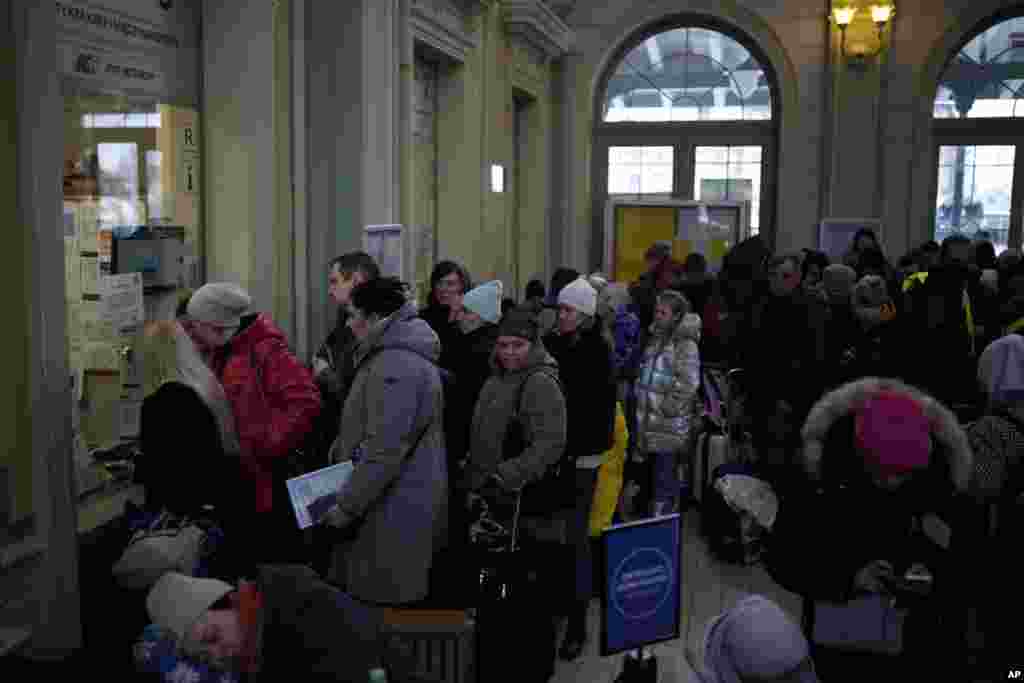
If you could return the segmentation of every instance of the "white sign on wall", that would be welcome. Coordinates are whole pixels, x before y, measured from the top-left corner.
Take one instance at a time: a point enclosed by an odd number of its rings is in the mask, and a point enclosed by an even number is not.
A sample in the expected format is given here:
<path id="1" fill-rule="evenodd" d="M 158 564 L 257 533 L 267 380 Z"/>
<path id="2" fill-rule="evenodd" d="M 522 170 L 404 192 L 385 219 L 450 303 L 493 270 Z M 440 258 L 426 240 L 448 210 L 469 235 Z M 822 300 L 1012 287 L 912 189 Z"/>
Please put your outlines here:
<path id="1" fill-rule="evenodd" d="M 74 0 L 55 1 L 58 32 L 63 33 L 83 34 L 103 40 L 161 49 L 177 49 L 189 46 L 194 40 L 187 29 L 188 23 L 194 19 L 193 13 L 185 11 L 189 6 L 182 0 L 105 0 L 103 6 Z"/>
<path id="2" fill-rule="evenodd" d="M 113 52 L 94 45 L 87 46 L 73 42 L 66 42 L 58 45 L 58 62 L 61 73 L 101 87 L 120 89 L 144 90 L 158 94 L 167 88 L 167 78 L 155 60 L 141 56 Z"/>

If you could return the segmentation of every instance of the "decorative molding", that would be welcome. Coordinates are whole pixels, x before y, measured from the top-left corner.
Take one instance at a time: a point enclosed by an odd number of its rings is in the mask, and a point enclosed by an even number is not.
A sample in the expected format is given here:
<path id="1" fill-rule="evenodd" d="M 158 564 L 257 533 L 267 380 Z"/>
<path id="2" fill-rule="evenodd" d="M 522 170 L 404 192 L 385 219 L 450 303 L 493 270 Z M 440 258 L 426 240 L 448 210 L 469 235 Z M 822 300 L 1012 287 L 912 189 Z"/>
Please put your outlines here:
<path id="1" fill-rule="evenodd" d="M 509 41 L 510 65 L 510 74 L 514 85 L 534 96 L 538 97 L 544 92 L 549 76 L 548 66 L 549 62 L 548 56 L 534 45 L 524 40 L 519 36 L 511 36 Z"/>
<path id="2" fill-rule="evenodd" d="M 545 57 L 546 61 L 559 58 L 568 52 L 573 40 L 572 31 L 553 10 L 540 0 L 505 0 L 502 4 L 506 32 L 510 35 L 518 36 L 537 48 Z"/>
<path id="3" fill-rule="evenodd" d="M 435 48 L 459 62 L 465 62 L 470 52 L 478 46 L 478 39 L 470 24 L 466 13 L 472 11 L 471 5 L 480 5 L 479 1 L 459 0 L 414 0 L 410 9 L 410 32 L 414 41 L 419 41 Z"/>

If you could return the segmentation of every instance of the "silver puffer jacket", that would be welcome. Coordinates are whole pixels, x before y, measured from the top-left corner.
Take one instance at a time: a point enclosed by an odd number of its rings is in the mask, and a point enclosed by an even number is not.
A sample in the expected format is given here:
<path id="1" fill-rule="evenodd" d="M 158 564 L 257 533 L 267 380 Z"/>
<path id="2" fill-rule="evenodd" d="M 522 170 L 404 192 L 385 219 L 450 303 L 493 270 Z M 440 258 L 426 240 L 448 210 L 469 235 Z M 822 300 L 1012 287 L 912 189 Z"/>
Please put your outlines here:
<path id="1" fill-rule="evenodd" d="M 636 385 L 637 405 L 638 445 L 643 452 L 678 452 L 687 448 L 697 419 L 697 405 L 700 377 L 700 361 L 698 347 L 702 322 L 697 314 L 686 314 L 670 336 L 652 327 L 652 337 L 645 351 Z"/>

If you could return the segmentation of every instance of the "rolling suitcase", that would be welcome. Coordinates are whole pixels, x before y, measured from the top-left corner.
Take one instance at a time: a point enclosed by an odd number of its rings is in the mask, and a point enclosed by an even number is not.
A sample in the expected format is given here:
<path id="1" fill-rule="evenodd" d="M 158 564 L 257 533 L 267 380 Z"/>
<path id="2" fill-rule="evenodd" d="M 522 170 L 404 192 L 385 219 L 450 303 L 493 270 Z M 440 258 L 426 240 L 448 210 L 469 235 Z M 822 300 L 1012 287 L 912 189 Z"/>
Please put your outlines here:
<path id="1" fill-rule="evenodd" d="M 476 613 L 476 680 L 481 681 L 509 680 L 540 683 L 548 681 L 554 673 L 556 640 L 550 572 L 546 571 L 553 562 L 549 553 L 540 554 L 539 549 L 518 546 L 521 493 L 515 501 L 510 533 L 499 543 L 482 548 L 478 554 L 480 567 L 478 602 Z"/>

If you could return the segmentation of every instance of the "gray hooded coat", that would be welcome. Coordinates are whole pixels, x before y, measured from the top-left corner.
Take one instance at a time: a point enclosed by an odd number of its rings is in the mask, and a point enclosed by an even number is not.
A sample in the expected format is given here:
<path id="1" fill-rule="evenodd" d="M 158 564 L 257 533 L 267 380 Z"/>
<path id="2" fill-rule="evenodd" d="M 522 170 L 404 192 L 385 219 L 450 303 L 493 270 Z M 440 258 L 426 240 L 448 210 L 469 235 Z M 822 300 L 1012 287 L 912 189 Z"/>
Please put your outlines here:
<path id="1" fill-rule="evenodd" d="M 342 411 L 340 433 L 333 452 L 335 461 L 349 460 L 357 451 L 361 454 L 352 476 L 340 495 L 332 523 L 343 528 L 356 524 L 353 538 L 335 547 L 331 577 L 357 599 L 376 603 L 399 604 L 425 599 L 432 556 L 445 540 L 447 512 L 447 470 L 442 425 L 442 385 L 436 363 L 441 352 L 438 338 L 410 302 L 375 327 L 355 351 L 356 375 Z"/>

